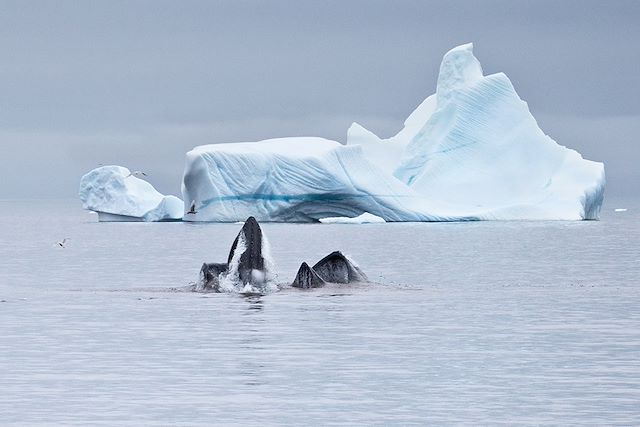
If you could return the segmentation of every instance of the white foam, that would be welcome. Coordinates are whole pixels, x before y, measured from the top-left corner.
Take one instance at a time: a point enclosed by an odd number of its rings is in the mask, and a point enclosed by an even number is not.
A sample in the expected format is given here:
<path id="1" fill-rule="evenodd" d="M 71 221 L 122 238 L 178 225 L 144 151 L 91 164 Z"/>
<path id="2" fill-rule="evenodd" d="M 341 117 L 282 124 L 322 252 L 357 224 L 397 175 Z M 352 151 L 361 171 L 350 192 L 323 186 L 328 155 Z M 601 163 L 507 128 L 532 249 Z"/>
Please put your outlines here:
<path id="1" fill-rule="evenodd" d="M 278 291 L 277 278 L 268 240 L 264 232 L 262 234 L 262 245 L 261 252 L 264 262 L 264 267 L 263 271 L 253 269 L 251 272 L 251 283 L 243 284 L 239 274 L 239 268 L 240 258 L 247 248 L 246 236 L 242 230 L 239 235 L 238 242 L 232 258 L 228 267 L 228 271 L 219 277 L 219 292 L 261 294 L 270 293 Z"/>
<path id="2" fill-rule="evenodd" d="M 219 277 L 219 292 L 241 292 L 242 281 L 240 280 L 239 269 L 240 258 L 242 254 L 246 249 L 246 238 L 244 233 L 242 230 L 239 235 L 236 247 L 232 258 L 229 263 L 227 272 L 223 274 Z"/>

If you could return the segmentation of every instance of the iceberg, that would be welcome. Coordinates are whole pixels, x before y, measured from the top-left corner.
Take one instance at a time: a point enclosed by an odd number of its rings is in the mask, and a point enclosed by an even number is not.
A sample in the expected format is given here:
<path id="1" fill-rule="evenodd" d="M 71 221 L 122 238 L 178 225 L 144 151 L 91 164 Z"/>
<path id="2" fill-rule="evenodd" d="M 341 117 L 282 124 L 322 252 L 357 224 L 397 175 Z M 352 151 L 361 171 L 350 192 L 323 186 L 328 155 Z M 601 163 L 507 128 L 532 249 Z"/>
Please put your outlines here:
<path id="1" fill-rule="evenodd" d="M 417 115 L 423 126 L 416 132 L 408 119 L 403 130 L 390 140 L 382 140 L 354 123 L 348 136 L 348 144 L 355 143 L 373 147 L 364 153 L 375 163 L 388 169 L 394 166 L 394 176 L 429 200 L 431 211 L 439 217 L 516 220 L 540 219 L 578 220 L 583 219 L 598 219 L 604 193 L 605 177 L 603 164 L 586 160 L 575 151 L 559 145 L 539 128 L 526 103 L 520 99 L 507 76 L 502 73 L 483 76 L 481 65 L 473 54 L 473 44 L 467 44 L 452 49 L 443 58 L 437 84 L 436 94 L 429 97 L 410 117 Z M 402 159 L 397 161 L 397 147 L 403 147 Z M 378 157 L 387 158 L 387 163 L 379 162 Z M 389 159 L 394 159 L 393 164 L 387 164 Z"/>
<path id="2" fill-rule="evenodd" d="M 604 193 L 605 179 L 603 164 L 583 159 L 579 153 L 558 144 L 539 128 L 526 103 L 520 99 L 507 76 L 501 73 L 484 76 L 480 63 L 473 54 L 472 43 L 457 47 L 446 53 L 442 61 L 435 94 L 425 99 L 405 121 L 403 129 L 392 138 L 382 139 L 355 122 L 349 129 L 346 145 L 321 138 L 305 137 L 283 138 L 254 142 L 219 144 L 196 147 L 187 153 L 183 181 L 183 196 L 193 207 L 183 218 L 189 221 L 213 221 L 236 222 L 253 215 L 260 221 L 315 221 L 338 217 L 353 219 L 367 213 L 387 221 L 534 220 L 565 220 L 598 219 Z"/>
<path id="3" fill-rule="evenodd" d="M 110 221 L 156 221 L 181 220 L 184 209 L 184 203 L 178 197 L 161 195 L 150 183 L 137 177 L 123 166 L 100 166 L 81 177 L 79 194 L 83 208 L 97 212 L 101 222 Z"/>
<path id="4" fill-rule="evenodd" d="M 390 221 L 423 221 L 429 219 L 420 213 L 421 198 L 400 181 L 385 173 L 366 159 L 360 145 L 346 146 L 338 142 L 316 137 L 292 137 L 253 142 L 218 144 L 199 146 L 187 153 L 183 181 L 183 197 L 195 207 L 194 213 L 184 216 L 184 221 L 206 221 L 237 222 L 251 215 L 259 221 L 307 222 L 329 217 L 356 217 L 367 212 Z"/>
<path id="5" fill-rule="evenodd" d="M 392 175 L 402 159 L 405 150 L 408 144 L 419 132 L 432 114 L 436 107 L 436 99 L 434 94 L 423 101 L 405 121 L 403 129 L 393 137 L 386 139 L 380 139 L 373 133 L 357 123 L 353 123 L 347 132 L 347 145 L 360 145 L 362 148 L 366 157 L 385 172 Z"/>

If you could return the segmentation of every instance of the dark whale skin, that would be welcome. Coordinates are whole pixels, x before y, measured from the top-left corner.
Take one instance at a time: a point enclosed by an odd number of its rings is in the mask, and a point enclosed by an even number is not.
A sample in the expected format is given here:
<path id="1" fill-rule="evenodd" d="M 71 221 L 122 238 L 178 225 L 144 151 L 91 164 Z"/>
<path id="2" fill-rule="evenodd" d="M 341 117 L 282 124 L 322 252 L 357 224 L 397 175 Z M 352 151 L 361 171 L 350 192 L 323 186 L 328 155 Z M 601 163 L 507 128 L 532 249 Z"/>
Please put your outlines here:
<path id="1" fill-rule="evenodd" d="M 264 272 L 264 259 L 262 253 L 262 239 L 263 241 L 262 231 L 256 219 L 251 215 L 245 222 L 241 230 L 236 237 L 229 253 L 227 264 L 229 265 L 234 257 L 240 237 L 244 234 L 245 246 L 245 250 L 240 256 L 238 270 L 240 279 L 244 285 L 252 282 L 252 270 L 256 270 Z"/>
<path id="2" fill-rule="evenodd" d="M 339 251 L 334 251 L 320 260 L 313 266 L 313 270 L 326 282 L 339 283 L 345 284 L 355 282 L 364 282 L 369 281 L 367 277 L 358 266 L 354 265 L 350 260 Z"/>
<path id="3" fill-rule="evenodd" d="M 343 254 L 339 251 L 334 251 L 317 262 L 313 267 L 309 267 L 306 262 L 302 263 L 291 286 L 303 289 L 318 288 L 323 286 L 327 283 L 331 283 L 346 284 L 356 282 L 367 282 L 368 278 L 360 268 L 354 264 Z"/>
<path id="4" fill-rule="evenodd" d="M 301 265 L 291 286 L 296 288 L 305 289 L 318 288 L 323 286 L 327 283 L 304 261 Z"/>

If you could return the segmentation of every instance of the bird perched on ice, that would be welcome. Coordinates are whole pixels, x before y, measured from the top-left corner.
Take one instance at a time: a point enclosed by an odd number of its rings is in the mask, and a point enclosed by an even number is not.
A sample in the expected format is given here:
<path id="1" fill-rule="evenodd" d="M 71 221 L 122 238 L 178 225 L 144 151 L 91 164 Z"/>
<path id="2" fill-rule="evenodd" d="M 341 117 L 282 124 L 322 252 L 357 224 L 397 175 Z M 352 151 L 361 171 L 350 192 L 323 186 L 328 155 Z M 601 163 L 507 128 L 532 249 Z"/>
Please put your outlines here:
<path id="1" fill-rule="evenodd" d="M 61 241 L 56 243 L 58 244 L 57 245 L 63 248 L 67 247 L 65 246 L 66 242 L 70 239 L 69 238 L 65 238 Z"/>
<path id="2" fill-rule="evenodd" d="M 195 209 L 196 205 L 196 201 L 194 200 L 193 200 L 189 211 L 185 214 L 193 214 L 191 215 L 197 214 L 197 211 Z"/>
<path id="3" fill-rule="evenodd" d="M 132 171 L 134 172 L 130 172 L 130 174 L 125 178 L 131 177 L 129 176 L 134 176 L 140 178 L 138 177 L 145 176 L 146 178 L 147 174 L 142 171 Z"/>

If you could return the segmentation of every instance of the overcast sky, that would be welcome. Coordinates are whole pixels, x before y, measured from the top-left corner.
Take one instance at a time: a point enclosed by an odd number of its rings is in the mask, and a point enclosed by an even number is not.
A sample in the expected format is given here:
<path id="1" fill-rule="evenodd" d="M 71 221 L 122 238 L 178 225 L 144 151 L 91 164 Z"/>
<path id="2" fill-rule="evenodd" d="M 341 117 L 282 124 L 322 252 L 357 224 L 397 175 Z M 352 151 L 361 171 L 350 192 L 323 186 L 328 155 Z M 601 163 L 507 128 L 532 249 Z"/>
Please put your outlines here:
<path id="1" fill-rule="evenodd" d="M 179 195 L 184 153 L 195 145 L 301 135 L 320 136 L 345 142 L 347 127 L 355 120 L 384 138 L 397 133 L 407 115 L 434 90 L 441 56 L 455 45 L 470 42 L 486 73 L 506 72 L 545 132 L 561 144 L 578 150 L 587 158 L 605 162 L 609 195 L 640 195 L 640 1 L 475 1 L 155 1 L 56 1 L 0 0 L 0 198 L 76 197 L 80 176 L 100 164 L 117 164 L 146 171 L 150 180 L 161 192 Z"/>

